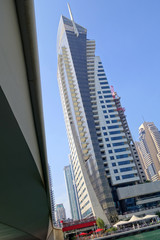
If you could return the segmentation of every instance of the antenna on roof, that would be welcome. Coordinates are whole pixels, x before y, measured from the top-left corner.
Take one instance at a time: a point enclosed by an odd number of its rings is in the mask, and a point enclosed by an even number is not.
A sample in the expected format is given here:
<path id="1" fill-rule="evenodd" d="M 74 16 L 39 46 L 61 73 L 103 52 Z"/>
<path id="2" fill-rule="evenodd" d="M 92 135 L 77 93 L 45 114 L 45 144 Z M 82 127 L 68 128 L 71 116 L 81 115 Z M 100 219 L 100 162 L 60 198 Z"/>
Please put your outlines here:
<path id="1" fill-rule="evenodd" d="M 79 32 L 78 31 L 75 23 L 74 20 L 71 10 L 69 3 L 67 3 L 68 7 L 71 20 L 73 25 L 74 31 L 77 37 L 79 36 Z"/>
<path id="2" fill-rule="evenodd" d="M 144 116 L 142 115 L 143 122 L 145 122 Z"/>

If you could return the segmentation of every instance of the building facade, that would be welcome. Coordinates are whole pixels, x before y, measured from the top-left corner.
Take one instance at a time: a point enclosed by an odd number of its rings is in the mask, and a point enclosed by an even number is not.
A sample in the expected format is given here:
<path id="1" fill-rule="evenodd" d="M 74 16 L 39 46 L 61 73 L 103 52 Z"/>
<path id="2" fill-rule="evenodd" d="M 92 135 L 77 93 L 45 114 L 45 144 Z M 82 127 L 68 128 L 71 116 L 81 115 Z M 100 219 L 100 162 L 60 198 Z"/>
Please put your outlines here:
<path id="1" fill-rule="evenodd" d="M 137 150 L 140 157 L 141 162 L 145 172 L 146 172 L 147 179 L 153 181 L 159 181 L 160 179 L 160 133 L 156 126 L 155 126 L 153 122 L 144 122 L 139 128 L 139 139 L 140 141 L 135 143 L 136 145 Z"/>
<path id="2" fill-rule="evenodd" d="M 117 108 L 118 113 L 124 130 L 124 132 L 126 136 L 128 143 L 129 146 L 137 169 L 139 174 L 140 179 L 140 183 L 144 183 L 146 181 L 147 177 L 145 173 L 145 171 L 143 167 L 143 163 L 141 163 L 140 158 L 137 151 L 131 132 L 129 128 L 125 113 L 125 108 L 122 107 L 121 103 L 120 98 L 114 90 L 113 86 L 111 86 L 111 90 L 114 101 Z"/>
<path id="3" fill-rule="evenodd" d="M 73 221 L 74 220 L 79 220 L 80 218 L 79 204 L 77 196 L 76 187 L 75 189 L 72 173 L 70 164 L 69 166 L 65 166 L 64 169 L 65 179 L 67 190 L 69 200 L 70 208 Z"/>
<path id="4" fill-rule="evenodd" d="M 61 225 L 61 221 L 67 220 L 66 219 L 66 212 L 64 207 L 62 203 L 60 204 L 56 204 L 56 221 L 58 226 L 60 227 Z"/>
<path id="5" fill-rule="evenodd" d="M 75 23 L 71 15 L 71 21 L 62 15 L 59 23 L 57 44 L 58 62 L 58 80 L 65 121 L 69 141 L 70 151 L 70 159 L 76 186 L 82 218 L 88 217 L 93 215 L 102 218 L 105 222 L 109 224 L 116 221 L 121 211 L 117 193 L 117 188 L 135 184 L 140 182 L 139 173 L 137 169 L 134 157 L 129 145 L 122 122 L 108 82 L 104 70 L 100 57 L 95 56 L 95 40 L 87 40 L 87 30 L 79 25 Z"/>
<path id="6" fill-rule="evenodd" d="M 55 202 L 54 191 L 52 181 L 51 169 L 50 165 L 48 165 L 49 171 L 49 183 L 50 189 L 51 203 L 51 207 L 52 217 L 53 225 L 56 225 L 55 209 Z"/>

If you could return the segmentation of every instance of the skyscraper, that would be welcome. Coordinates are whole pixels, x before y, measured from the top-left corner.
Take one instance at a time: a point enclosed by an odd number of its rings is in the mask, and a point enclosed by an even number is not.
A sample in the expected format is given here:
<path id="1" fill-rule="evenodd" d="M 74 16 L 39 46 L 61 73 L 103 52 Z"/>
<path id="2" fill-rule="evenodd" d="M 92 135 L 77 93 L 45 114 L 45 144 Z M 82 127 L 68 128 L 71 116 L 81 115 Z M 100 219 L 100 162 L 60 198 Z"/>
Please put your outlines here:
<path id="1" fill-rule="evenodd" d="M 153 122 L 144 122 L 139 128 L 139 138 L 140 142 L 136 142 L 136 147 L 140 157 L 142 164 L 147 176 L 148 180 L 155 181 L 159 181 L 160 179 L 160 133 L 156 126 L 155 126 Z"/>
<path id="2" fill-rule="evenodd" d="M 72 218 L 74 220 L 78 220 L 80 219 L 79 202 L 78 203 L 76 188 L 75 188 L 72 174 L 71 170 L 71 166 L 69 165 L 70 166 L 65 166 L 64 169 L 66 185 L 67 189 L 68 195 L 70 206 Z"/>
<path id="3" fill-rule="evenodd" d="M 56 221 L 58 226 L 60 227 L 61 226 L 61 222 L 62 220 L 66 220 L 66 214 L 65 209 L 62 203 L 60 204 L 56 204 Z"/>
<path id="4" fill-rule="evenodd" d="M 134 160 L 139 174 L 140 180 L 141 183 L 145 182 L 147 178 L 146 177 L 145 171 L 143 167 L 142 168 L 143 162 L 142 164 L 139 158 L 140 158 L 137 151 L 135 144 L 132 137 L 131 131 L 130 131 L 126 117 L 125 113 L 124 115 L 125 110 L 126 109 L 122 107 L 121 103 L 120 98 L 114 90 L 113 86 L 111 86 L 111 90 L 114 101 L 117 108 L 120 119 L 124 130 L 124 132 L 126 136 L 128 143 L 129 146 Z"/>
<path id="5" fill-rule="evenodd" d="M 58 30 L 57 48 L 58 56 L 58 81 L 68 137 L 70 149 L 70 161 L 72 168 L 78 195 L 79 202 L 82 218 L 94 215 L 101 218 L 108 224 L 116 221 L 121 210 L 117 194 L 117 188 L 132 185 L 140 181 L 139 174 L 125 133 L 124 128 L 108 83 L 100 57 L 95 56 L 95 41 L 87 39 L 87 30 L 74 22 L 72 14 L 71 15 L 71 20 L 63 16 L 61 17 Z"/>
<path id="6" fill-rule="evenodd" d="M 50 165 L 48 165 L 49 173 L 49 180 L 50 190 L 51 204 L 52 219 L 54 226 L 56 224 L 55 213 L 55 203 L 54 192 L 52 182 L 51 169 Z"/>

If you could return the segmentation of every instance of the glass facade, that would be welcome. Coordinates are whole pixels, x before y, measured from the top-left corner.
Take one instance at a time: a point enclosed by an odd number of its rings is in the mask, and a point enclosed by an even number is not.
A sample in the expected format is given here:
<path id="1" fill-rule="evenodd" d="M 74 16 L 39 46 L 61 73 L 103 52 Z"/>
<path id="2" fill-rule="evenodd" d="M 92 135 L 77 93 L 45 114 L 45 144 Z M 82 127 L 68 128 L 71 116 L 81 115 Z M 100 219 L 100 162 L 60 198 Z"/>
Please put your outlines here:
<path id="1" fill-rule="evenodd" d="M 120 186 L 127 183 L 127 176 L 134 184 L 138 179 L 137 172 L 129 174 L 130 166 L 127 166 L 125 175 L 121 173 L 119 166 L 127 164 L 134 165 L 128 145 L 122 148 L 118 147 L 126 144 L 127 142 L 114 100 L 100 58 L 95 55 L 95 41 L 87 39 L 87 33 L 86 29 L 76 24 L 78 35 L 74 32 L 73 23 L 69 19 L 62 17 L 59 25 L 57 46 L 58 54 L 58 78 L 64 114 L 72 159 L 71 163 L 82 217 L 86 217 L 95 214 L 96 208 L 92 200 L 91 196 L 94 190 L 96 200 L 105 215 L 110 222 L 115 222 L 117 219 L 118 206 L 116 193 L 113 186 Z M 88 190 L 92 188 L 92 193 Z M 77 156 L 76 161 L 74 156 Z M 116 165 L 117 169 L 114 169 Z"/>
<path id="2" fill-rule="evenodd" d="M 71 170 L 71 166 L 69 165 L 70 166 L 65 166 L 64 169 L 65 178 L 66 184 L 68 195 L 70 206 L 72 218 L 74 220 L 79 220 L 80 218 L 79 207 L 79 203 L 77 202 L 76 195 L 76 190 L 74 184 Z"/>

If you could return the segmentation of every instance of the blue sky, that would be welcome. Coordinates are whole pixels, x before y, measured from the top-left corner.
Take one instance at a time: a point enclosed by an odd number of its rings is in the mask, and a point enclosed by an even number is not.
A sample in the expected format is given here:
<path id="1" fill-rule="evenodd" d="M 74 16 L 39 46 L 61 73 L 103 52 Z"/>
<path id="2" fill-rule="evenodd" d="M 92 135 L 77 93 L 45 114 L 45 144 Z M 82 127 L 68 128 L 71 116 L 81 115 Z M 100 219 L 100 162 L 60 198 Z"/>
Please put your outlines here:
<path id="1" fill-rule="evenodd" d="M 122 105 L 126 110 L 127 119 L 134 139 L 138 141 L 138 129 L 143 120 L 148 121 L 153 121 L 160 130 L 160 113 L 159 109 L 160 101 L 160 16 L 160 0 L 92 0 L 69 0 L 75 21 L 84 27 L 88 29 L 88 38 L 96 40 L 96 55 L 100 56 L 110 85 L 113 85 L 115 90 L 121 98 Z M 54 190 L 56 203 L 63 203 L 67 211 L 67 216 L 70 217 L 69 207 L 65 186 L 63 167 L 69 163 L 68 157 L 69 150 L 61 104 L 57 80 L 57 57 L 56 48 L 57 32 L 60 16 L 63 15 L 69 18 L 69 13 L 67 7 L 67 1 L 63 0 L 35 0 L 35 6 L 39 56 L 41 76 L 43 103 L 45 124 L 48 159 L 51 166 Z"/>

